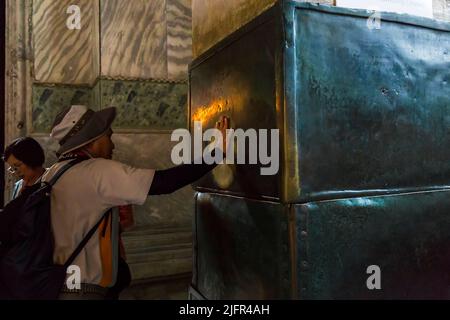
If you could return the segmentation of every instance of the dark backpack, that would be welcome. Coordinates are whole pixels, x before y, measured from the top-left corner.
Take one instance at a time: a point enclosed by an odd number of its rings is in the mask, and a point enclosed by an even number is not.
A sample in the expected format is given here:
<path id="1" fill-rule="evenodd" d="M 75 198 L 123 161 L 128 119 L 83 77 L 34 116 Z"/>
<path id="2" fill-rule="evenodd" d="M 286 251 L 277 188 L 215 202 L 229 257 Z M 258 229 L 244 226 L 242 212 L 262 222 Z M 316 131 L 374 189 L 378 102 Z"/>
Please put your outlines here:
<path id="1" fill-rule="evenodd" d="M 105 216 L 91 229 L 69 258 L 64 265 L 57 265 L 53 263 L 54 243 L 51 221 L 50 207 L 52 187 L 56 182 L 69 168 L 82 161 L 82 159 L 76 159 L 67 164 L 47 183 L 37 184 L 24 190 L 22 194 L 8 204 L 0 215 L 0 239 L 1 243 L 0 250 L 0 299 L 25 299 L 48 300 L 57 299 L 67 276 L 66 271 L 98 228 Z"/>

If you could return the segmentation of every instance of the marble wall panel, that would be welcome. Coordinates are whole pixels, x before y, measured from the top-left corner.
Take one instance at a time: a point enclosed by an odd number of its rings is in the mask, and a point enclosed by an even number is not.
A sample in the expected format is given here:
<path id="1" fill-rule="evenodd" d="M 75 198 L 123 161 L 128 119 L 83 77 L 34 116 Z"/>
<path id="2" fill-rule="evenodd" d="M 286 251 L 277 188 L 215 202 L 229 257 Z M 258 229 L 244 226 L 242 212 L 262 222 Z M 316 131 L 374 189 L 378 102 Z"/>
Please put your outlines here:
<path id="1" fill-rule="evenodd" d="M 98 109 L 99 105 L 95 93 L 98 88 L 65 86 L 54 86 L 35 84 L 33 85 L 31 119 L 32 123 L 31 133 L 49 133 L 56 115 L 67 107 L 78 104 L 90 106 L 93 109 Z"/>
<path id="2" fill-rule="evenodd" d="M 167 53 L 166 16 L 165 12 L 166 0 L 135 0 L 131 1 L 115 0 L 100 0 L 101 40 L 101 74 L 105 76 L 147 79 L 152 78 L 167 79 Z"/>
<path id="3" fill-rule="evenodd" d="M 192 27 L 191 0 L 167 0 L 167 51 L 168 73 L 168 78 L 177 80 L 180 79 L 187 79 L 188 64 L 192 61 Z"/>
<path id="4" fill-rule="evenodd" d="M 99 74 L 99 45 L 98 41 L 99 31 L 98 23 L 99 15 L 99 8 L 98 1 L 86 0 L 33 0 L 33 7 L 32 26 L 34 49 L 34 72 L 36 81 L 47 83 L 82 84 L 93 85 Z M 71 17 L 75 14 L 67 11 L 70 6 L 77 6 L 79 9 L 80 29 L 69 27 L 74 21 Z"/>
<path id="5" fill-rule="evenodd" d="M 113 125 L 115 129 L 128 130 L 170 130 L 187 126 L 187 100 L 188 88 L 186 83 L 162 83 L 146 81 L 101 80 L 101 103 L 103 108 L 110 106 L 117 106 L 117 116 Z"/>

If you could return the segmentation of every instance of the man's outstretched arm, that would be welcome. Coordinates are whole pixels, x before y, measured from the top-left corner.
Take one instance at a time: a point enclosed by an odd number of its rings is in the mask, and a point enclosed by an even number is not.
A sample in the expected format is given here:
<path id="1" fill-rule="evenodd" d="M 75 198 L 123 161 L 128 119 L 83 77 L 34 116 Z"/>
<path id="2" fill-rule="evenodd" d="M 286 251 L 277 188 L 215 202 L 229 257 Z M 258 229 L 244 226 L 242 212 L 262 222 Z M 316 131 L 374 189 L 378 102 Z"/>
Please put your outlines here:
<path id="1" fill-rule="evenodd" d="M 156 171 L 148 194 L 151 195 L 156 195 L 169 194 L 194 182 L 202 177 L 216 167 L 218 164 L 212 164 L 210 165 L 202 163 L 203 164 L 186 164 L 177 166 L 169 169 Z M 229 118 L 222 116 L 220 120 L 216 124 L 216 128 L 221 131 L 223 139 L 223 150 L 226 150 L 226 129 L 229 129 Z M 217 149 L 212 152 L 222 152 L 221 150 Z M 223 153 L 223 159 L 225 159 L 225 153 Z"/>
<path id="2" fill-rule="evenodd" d="M 156 195 L 169 194 L 190 184 L 196 181 L 216 167 L 216 164 L 206 165 L 208 164 L 186 164 L 164 170 L 156 170 L 148 195 Z"/>

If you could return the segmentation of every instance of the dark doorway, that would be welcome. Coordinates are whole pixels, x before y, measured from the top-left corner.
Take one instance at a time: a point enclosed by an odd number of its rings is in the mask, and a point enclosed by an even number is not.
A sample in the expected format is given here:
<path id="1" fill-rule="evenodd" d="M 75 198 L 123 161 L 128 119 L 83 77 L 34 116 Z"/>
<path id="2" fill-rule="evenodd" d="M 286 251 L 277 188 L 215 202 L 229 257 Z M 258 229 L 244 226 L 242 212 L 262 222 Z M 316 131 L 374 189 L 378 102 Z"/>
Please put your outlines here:
<path id="1" fill-rule="evenodd" d="M 6 24 L 5 20 L 6 20 L 5 12 L 6 6 L 6 1 L 1 1 L 0 8 L 0 40 L 1 44 L 0 57 L 0 70 L 1 74 L 0 79 L 0 95 L 1 99 L 0 104 L 0 153 L 2 153 L 4 149 L 5 127 L 5 59 L 6 43 L 5 38 Z M 4 196 L 5 176 L 5 172 L 4 167 L 2 162 L 0 169 L 0 209 L 4 204 Z"/>

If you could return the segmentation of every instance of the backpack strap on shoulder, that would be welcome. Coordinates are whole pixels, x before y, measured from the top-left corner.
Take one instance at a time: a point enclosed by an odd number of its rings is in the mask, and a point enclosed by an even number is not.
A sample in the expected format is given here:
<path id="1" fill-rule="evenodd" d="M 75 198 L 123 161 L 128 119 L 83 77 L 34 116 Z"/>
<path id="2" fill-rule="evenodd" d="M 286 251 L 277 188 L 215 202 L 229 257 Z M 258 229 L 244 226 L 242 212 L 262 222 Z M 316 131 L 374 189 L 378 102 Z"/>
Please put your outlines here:
<path id="1" fill-rule="evenodd" d="M 112 209 L 109 209 L 101 218 L 89 231 L 73 252 L 64 265 L 65 270 L 72 264 L 75 259 L 86 245 L 91 238 L 99 227 L 101 223 L 105 220 L 107 221 L 107 220 L 112 213 Z"/>
<path id="2" fill-rule="evenodd" d="M 69 169 L 75 165 L 85 160 L 86 159 L 79 158 L 72 161 L 71 161 L 62 167 L 47 183 L 51 186 L 53 186 L 62 175 Z"/>

